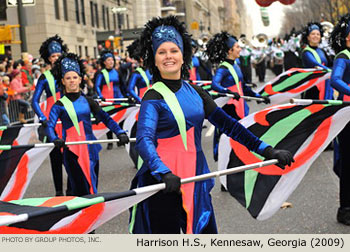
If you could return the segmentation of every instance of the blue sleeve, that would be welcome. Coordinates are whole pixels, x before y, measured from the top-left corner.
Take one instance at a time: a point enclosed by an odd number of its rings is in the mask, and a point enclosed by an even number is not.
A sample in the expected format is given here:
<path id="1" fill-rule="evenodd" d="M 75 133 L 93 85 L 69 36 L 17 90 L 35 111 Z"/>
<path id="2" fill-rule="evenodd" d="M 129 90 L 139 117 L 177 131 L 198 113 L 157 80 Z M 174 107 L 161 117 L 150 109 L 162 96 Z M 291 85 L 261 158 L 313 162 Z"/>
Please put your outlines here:
<path id="1" fill-rule="evenodd" d="M 345 73 L 346 67 L 346 60 L 341 58 L 335 60 L 331 77 L 331 86 L 335 89 L 341 93 L 349 96 L 350 94 L 350 89 L 348 85 L 343 81 L 343 77 Z"/>
<path id="2" fill-rule="evenodd" d="M 304 67 L 308 68 L 312 68 L 318 66 L 326 70 L 329 70 L 329 68 L 317 62 L 317 61 L 311 52 L 307 51 L 304 51 L 303 55 L 302 53 L 302 59 Z"/>
<path id="3" fill-rule="evenodd" d="M 39 118 L 40 121 L 44 121 L 48 119 L 46 117 L 43 113 L 40 107 L 40 98 L 43 92 L 46 81 L 46 78 L 39 78 L 39 79 L 36 85 L 32 100 L 32 107 L 34 111 Z"/>
<path id="4" fill-rule="evenodd" d="M 135 92 L 135 88 L 136 84 L 141 76 L 137 73 L 133 73 L 130 79 L 127 91 L 128 91 L 128 92 L 133 98 L 140 103 L 141 103 L 141 99 Z"/>
<path id="5" fill-rule="evenodd" d="M 218 128 L 228 136 L 245 146 L 250 150 L 262 155 L 264 151 L 269 145 L 263 142 L 235 119 L 231 117 L 225 112 L 221 108 L 217 107 L 209 116 L 208 119 L 212 124 Z"/>
<path id="6" fill-rule="evenodd" d="M 102 82 L 103 78 L 104 78 L 102 73 L 101 73 L 96 77 L 95 86 L 97 94 L 100 97 L 98 98 L 103 98 L 101 91 L 102 89 Z"/>
<path id="7" fill-rule="evenodd" d="M 222 83 L 223 79 L 227 73 L 228 70 L 227 70 L 223 68 L 218 68 L 212 81 L 212 89 L 215 91 L 222 93 L 226 93 L 227 91 L 227 89 L 221 86 L 221 81 Z"/>
<path id="8" fill-rule="evenodd" d="M 55 104 L 54 104 L 51 109 L 50 111 L 48 125 L 47 123 L 46 132 L 48 137 L 51 142 L 59 138 L 58 137 L 56 134 L 55 129 L 55 128 L 57 121 L 60 116 L 61 110 L 59 105 Z"/>
<path id="9" fill-rule="evenodd" d="M 160 174 L 164 174 L 171 171 L 161 160 L 156 150 L 156 132 L 159 116 L 157 101 L 153 100 L 145 100 L 147 101 L 142 101 L 138 121 L 136 139 L 136 143 L 135 147 L 144 162 L 148 166 L 151 171 L 151 173 L 156 179 L 161 180 Z"/>
<path id="10" fill-rule="evenodd" d="M 98 119 L 102 121 L 108 128 L 118 136 L 120 134 L 125 133 L 125 131 L 120 128 L 119 124 L 114 121 L 109 115 L 109 114 L 101 109 L 101 110 L 98 111 L 96 115 Z"/>

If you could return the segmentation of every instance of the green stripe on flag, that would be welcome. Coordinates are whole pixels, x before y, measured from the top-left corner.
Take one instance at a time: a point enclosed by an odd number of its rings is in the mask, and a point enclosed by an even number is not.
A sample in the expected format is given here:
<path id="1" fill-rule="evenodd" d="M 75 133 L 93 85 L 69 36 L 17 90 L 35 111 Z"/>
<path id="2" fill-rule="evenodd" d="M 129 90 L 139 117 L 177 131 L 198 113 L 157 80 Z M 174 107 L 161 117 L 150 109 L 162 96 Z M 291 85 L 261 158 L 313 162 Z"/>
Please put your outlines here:
<path id="1" fill-rule="evenodd" d="M 8 150 L 11 150 L 12 146 L 10 145 L 0 145 L 0 150 L 6 150 L 4 151 Z"/>
<path id="2" fill-rule="evenodd" d="M 46 197 L 44 198 L 32 198 L 16 200 L 8 201 L 11 203 L 19 205 L 36 206 L 42 205 L 43 203 L 52 198 L 53 197 Z"/>
<path id="3" fill-rule="evenodd" d="M 3 131 L 7 129 L 7 126 L 0 126 L 0 131 Z"/>
<path id="4" fill-rule="evenodd" d="M 302 80 L 313 74 L 313 72 L 302 72 L 304 73 L 299 73 L 291 76 L 280 83 L 272 87 L 272 90 L 276 92 L 279 92 L 284 90 L 291 86 L 295 85 L 295 83 L 297 83 Z M 265 92 L 264 92 L 260 95 L 265 96 L 267 96 L 270 95 Z"/>
<path id="5" fill-rule="evenodd" d="M 303 109 L 294 113 L 287 117 L 279 121 L 269 128 L 267 132 L 259 138 L 263 141 L 274 147 L 281 141 L 296 127 L 304 120 L 312 114 L 307 108 Z M 259 173 L 253 170 L 245 171 L 244 177 L 244 181 L 246 208 L 249 208 L 255 185 L 257 178 Z M 259 154 L 254 153 L 257 157 L 262 158 Z M 329 104 L 325 104 L 324 107 L 331 105 Z"/>
<path id="6" fill-rule="evenodd" d="M 106 112 L 108 112 L 116 108 L 114 107 L 116 106 L 112 105 L 110 106 L 106 106 L 101 108 Z"/>
<path id="7" fill-rule="evenodd" d="M 105 201 L 104 197 L 99 197 L 88 199 L 89 198 L 76 197 L 70 201 L 62 203 L 62 204 L 56 206 L 56 207 L 64 205 L 69 209 L 67 210 L 73 210 L 82 208 L 90 206 L 95 204 L 102 203 Z"/>

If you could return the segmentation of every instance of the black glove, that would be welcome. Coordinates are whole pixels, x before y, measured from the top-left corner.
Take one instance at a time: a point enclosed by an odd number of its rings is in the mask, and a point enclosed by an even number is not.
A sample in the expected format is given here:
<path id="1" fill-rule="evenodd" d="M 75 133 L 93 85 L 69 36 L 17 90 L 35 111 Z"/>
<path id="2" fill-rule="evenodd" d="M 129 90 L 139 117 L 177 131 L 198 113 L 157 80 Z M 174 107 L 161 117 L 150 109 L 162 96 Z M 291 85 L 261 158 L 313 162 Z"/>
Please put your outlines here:
<path id="1" fill-rule="evenodd" d="M 42 124 L 38 127 L 38 136 L 40 141 L 42 142 L 46 142 L 46 130 L 45 130 L 47 126 L 48 121 L 47 120 L 39 122 Z"/>
<path id="2" fill-rule="evenodd" d="M 264 150 L 263 156 L 267 159 L 276 159 L 280 162 L 276 164 L 283 169 L 286 168 L 283 166 L 287 165 L 290 166 L 292 162 L 296 162 L 295 161 L 291 152 L 287 150 L 285 150 L 275 149 L 270 146 Z"/>
<path id="3" fill-rule="evenodd" d="M 262 103 L 262 102 L 266 104 L 270 104 L 270 102 L 271 102 L 269 97 L 259 97 L 263 99 L 263 101 L 257 101 L 258 104 Z"/>
<path id="4" fill-rule="evenodd" d="M 245 85 L 253 88 L 257 88 L 257 84 L 253 83 L 248 83 Z"/>
<path id="5" fill-rule="evenodd" d="M 164 190 L 165 194 L 166 193 L 176 192 L 180 194 L 181 181 L 180 177 L 179 177 L 175 175 L 171 172 L 168 173 L 160 175 L 163 181 L 166 185 L 166 187 Z"/>
<path id="6" fill-rule="evenodd" d="M 43 126 L 45 128 L 46 128 L 48 124 L 48 120 L 43 120 L 45 121 L 40 121 L 42 127 Z"/>
<path id="7" fill-rule="evenodd" d="M 232 95 L 235 97 L 232 97 L 233 99 L 238 100 L 240 99 L 240 95 L 236 92 L 230 91 L 232 90 L 227 90 L 227 93 Z"/>
<path id="8" fill-rule="evenodd" d="M 133 103 L 137 103 L 137 102 L 134 97 L 130 96 L 128 96 L 128 103 L 135 104 Z"/>
<path id="9" fill-rule="evenodd" d="M 55 147 L 60 148 L 65 147 L 65 141 L 63 139 L 59 138 L 53 141 L 53 142 L 55 146 Z"/>
<path id="10" fill-rule="evenodd" d="M 120 140 L 117 142 L 117 146 L 123 146 L 128 143 L 129 143 L 129 138 L 126 133 L 122 133 L 118 135 L 117 134 L 117 138 Z"/>

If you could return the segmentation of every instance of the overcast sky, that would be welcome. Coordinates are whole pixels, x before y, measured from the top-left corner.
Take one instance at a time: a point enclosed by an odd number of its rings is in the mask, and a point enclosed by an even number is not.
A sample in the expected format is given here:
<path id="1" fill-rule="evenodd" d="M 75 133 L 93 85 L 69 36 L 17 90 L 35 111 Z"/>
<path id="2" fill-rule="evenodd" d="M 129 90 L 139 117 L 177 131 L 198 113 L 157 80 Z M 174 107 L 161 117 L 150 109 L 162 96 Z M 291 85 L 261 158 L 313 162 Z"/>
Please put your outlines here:
<path id="1" fill-rule="evenodd" d="M 249 10 L 248 15 L 250 15 L 252 20 L 253 30 L 253 34 L 255 35 L 259 33 L 264 33 L 268 35 L 268 37 L 272 37 L 278 35 L 281 27 L 281 25 L 283 14 L 283 9 L 284 5 L 279 2 L 278 1 L 273 3 L 268 7 L 267 8 L 269 14 L 270 24 L 269 26 L 264 26 L 262 22 L 260 11 L 260 6 L 254 1 L 256 0 L 245 0 L 243 1 L 245 5 L 247 10 Z"/>

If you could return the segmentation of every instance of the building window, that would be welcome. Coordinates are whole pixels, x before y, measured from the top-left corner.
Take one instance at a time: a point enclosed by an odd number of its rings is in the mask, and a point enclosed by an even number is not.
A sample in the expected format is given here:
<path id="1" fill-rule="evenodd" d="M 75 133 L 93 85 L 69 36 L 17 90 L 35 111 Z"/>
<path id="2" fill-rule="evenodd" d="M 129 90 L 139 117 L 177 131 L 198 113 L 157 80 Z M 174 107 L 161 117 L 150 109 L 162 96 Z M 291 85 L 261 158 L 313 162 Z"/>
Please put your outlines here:
<path id="1" fill-rule="evenodd" d="M 117 29 L 116 19 L 116 15 L 117 14 L 113 13 L 113 27 L 115 32 Z"/>
<path id="2" fill-rule="evenodd" d="M 129 26 L 129 15 L 127 13 L 126 17 L 127 27 L 127 29 L 131 28 Z"/>
<path id="3" fill-rule="evenodd" d="M 75 6 L 76 20 L 77 23 L 80 24 L 79 9 L 79 4 L 78 0 L 75 0 Z"/>
<path id="4" fill-rule="evenodd" d="M 81 9 L 82 21 L 83 25 L 86 25 L 85 10 L 85 5 L 84 0 L 81 0 Z"/>
<path id="5" fill-rule="evenodd" d="M 7 10 L 6 1 L 1 1 L 0 4 L 0 20 L 7 20 L 7 16 L 6 11 Z"/>
<path id="6" fill-rule="evenodd" d="M 82 57 L 82 46 L 80 45 L 78 46 L 79 50 L 79 56 Z"/>
<path id="7" fill-rule="evenodd" d="M 106 25 L 105 12 L 105 7 L 106 6 L 102 5 L 102 14 L 103 28 L 106 29 Z"/>
<path id="8" fill-rule="evenodd" d="M 85 57 L 87 58 L 89 55 L 88 50 L 88 46 L 85 46 Z"/>
<path id="9" fill-rule="evenodd" d="M 64 20 L 67 21 L 68 21 L 68 13 L 67 4 L 67 0 L 63 0 L 63 6 Z"/>
<path id="10" fill-rule="evenodd" d="M 56 19 L 60 19 L 59 8 L 59 4 L 58 0 L 54 0 L 54 5 L 55 13 L 55 17 Z"/>
<path id="11" fill-rule="evenodd" d="M 108 32 L 110 29 L 110 23 L 109 14 L 109 10 L 110 9 L 106 8 L 107 23 Z"/>
<path id="12" fill-rule="evenodd" d="M 94 27 L 95 26 L 94 17 L 94 5 L 92 1 L 90 1 L 90 10 L 91 22 L 91 26 Z"/>
<path id="13" fill-rule="evenodd" d="M 95 7 L 95 15 L 96 25 L 98 29 L 99 27 L 99 19 L 98 10 L 98 6 L 96 2 Z"/>
<path id="14" fill-rule="evenodd" d="M 95 47 L 93 47 L 94 55 L 95 60 L 97 57 L 97 48 Z"/>

